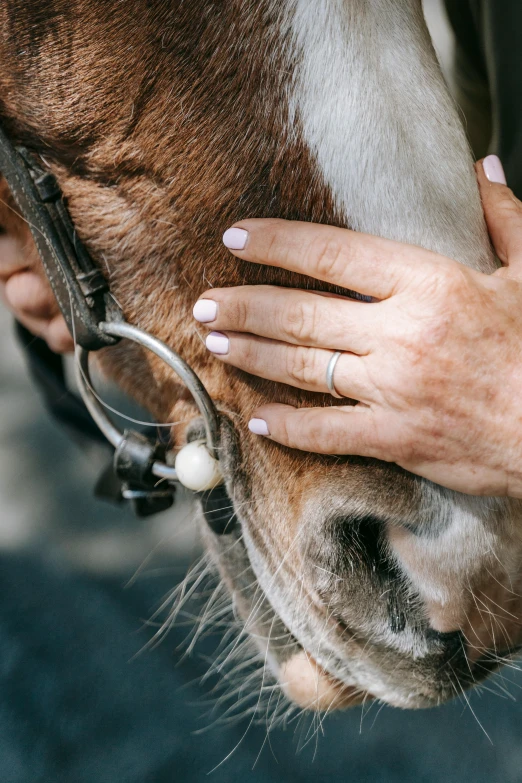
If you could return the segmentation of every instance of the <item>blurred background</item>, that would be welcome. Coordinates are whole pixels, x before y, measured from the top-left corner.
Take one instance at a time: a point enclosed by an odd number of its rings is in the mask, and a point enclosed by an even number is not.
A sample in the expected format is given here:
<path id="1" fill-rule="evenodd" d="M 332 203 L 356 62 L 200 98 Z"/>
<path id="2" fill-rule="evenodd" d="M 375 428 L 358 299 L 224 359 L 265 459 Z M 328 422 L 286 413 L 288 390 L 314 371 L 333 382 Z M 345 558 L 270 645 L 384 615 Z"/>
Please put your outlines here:
<path id="1" fill-rule="evenodd" d="M 292 781 L 343 780 L 378 783 L 462 781 L 519 783 L 522 779 L 521 705 L 522 675 L 515 669 L 506 669 L 478 692 L 437 710 L 409 714 L 376 705 L 327 718 L 320 727 L 307 719 L 267 732 L 268 720 L 255 727 L 248 719 L 230 720 L 229 704 L 239 713 L 244 690 L 225 704 L 218 701 L 215 676 L 202 681 L 221 641 L 220 631 L 199 641 L 190 657 L 183 657 L 183 642 L 191 625 L 176 624 L 160 645 L 147 645 L 158 627 L 148 621 L 201 554 L 188 498 L 180 497 L 175 510 L 141 522 L 125 510 L 94 500 L 91 490 L 103 463 L 99 453 L 83 453 L 47 415 L 28 376 L 13 335 L 10 316 L 0 309 L 0 779 L 6 783 L 150 783 L 211 780 Z M 451 54 L 452 40 L 437 0 L 426 0 L 426 15 L 436 34 L 438 53 L 445 62 Z"/>

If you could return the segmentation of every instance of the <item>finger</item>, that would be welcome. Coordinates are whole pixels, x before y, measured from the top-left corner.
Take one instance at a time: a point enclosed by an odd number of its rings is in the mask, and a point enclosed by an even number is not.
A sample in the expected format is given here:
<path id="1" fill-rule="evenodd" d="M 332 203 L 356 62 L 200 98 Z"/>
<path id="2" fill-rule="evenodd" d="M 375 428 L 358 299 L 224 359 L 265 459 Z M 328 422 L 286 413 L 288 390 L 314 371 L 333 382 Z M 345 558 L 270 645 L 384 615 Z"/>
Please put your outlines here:
<path id="1" fill-rule="evenodd" d="M 17 314 L 24 314 L 33 318 L 50 318 L 56 314 L 57 310 L 56 300 L 48 284 L 38 274 L 28 271 L 24 271 L 12 275 L 5 284 L 5 296 L 8 306 Z"/>
<path id="2" fill-rule="evenodd" d="M 74 343 L 66 324 L 62 316 L 58 315 L 53 318 L 41 318 L 33 317 L 20 313 L 16 313 L 16 318 L 34 337 L 43 339 L 55 353 L 68 353 L 74 351 Z"/>
<path id="3" fill-rule="evenodd" d="M 432 262 L 436 255 L 423 249 L 340 228 L 303 222 L 272 219 L 253 219 L 240 222 L 224 233 L 223 242 L 237 256 L 245 260 L 267 265 L 280 267 L 296 272 L 380 299 L 387 298 L 406 287 L 411 277 L 423 263 Z"/>
<path id="4" fill-rule="evenodd" d="M 292 448 L 321 454 L 354 455 L 384 459 L 375 430 L 373 414 L 370 408 L 363 406 L 348 406 L 325 408 L 303 408 L 297 409 L 287 405 L 271 404 L 260 408 L 254 412 L 253 417 L 249 423 L 249 430 L 255 434 L 263 435 L 281 444 Z"/>
<path id="5" fill-rule="evenodd" d="M 73 339 L 70 333 L 63 316 L 59 314 L 49 321 L 44 336 L 44 338 L 53 352 L 62 354 L 74 351 L 74 344 Z"/>
<path id="6" fill-rule="evenodd" d="M 197 320 L 221 331 L 244 332 L 293 344 L 351 351 L 360 354 L 367 354 L 377 338 L 379 303 L 370 304 L 341 297 L 327 297 L 304 291 L 267 286 L 241 286 L 224 289 L 213 289 L 205 293 L 195 306 L 194 313 Z"/>
<path id="7" fill-rule="evenodd" d="M 62 354 L 74 351 L 74 343 L 62 316 L 58 315 L 51 319 L 45 319 L 33 318 L 23 315 L 17 316 L 17 320 L 33 335 L 46 341 L 50 349 L 56 353 Z"/>
<path id="8" fill-rule="evenodd" d="M 45 339 L 46 334 L 49 327 L 49 318 L 35 318 L 18 312 L 15 317 L 33 336 L 40 338 Z"/>
<path id="9" fill-rule="evenodd" d="M 19 240 L 11 235 L 0 233 L 0 281 L 5 281 L 15 273 L 27 268 L 27 256 Z"/>
<path id="10" fill-rule="evenodd" d="M 333 355 L 333 351 L 292 345 L 242 333 L 223 333 L 213 332 L 207 337 L 206 346 L 223 362 L 243 370 L 253 375 L 309 391 L 324 393 L 329 393 L 326 377 L 328 365 Z M 335 367 L 334 376 L 335 389 L 340 396 L 367 402 L 372 400 L 372 387 L 368 380 L 363 358 L 350 353 L 343 353 L 339 358 Z"/>
<path id="11" fill-rule="evenodd" d="M 497 156 L 489 156 L 477 164 L 477 173 L 484 210 L 489 232 L 497 254 L 502 263 L 509 266 L 510 274 L 514 274 L 522 277 L 522 204 L 507 186 L 505 177 L 501 163 Z"/>

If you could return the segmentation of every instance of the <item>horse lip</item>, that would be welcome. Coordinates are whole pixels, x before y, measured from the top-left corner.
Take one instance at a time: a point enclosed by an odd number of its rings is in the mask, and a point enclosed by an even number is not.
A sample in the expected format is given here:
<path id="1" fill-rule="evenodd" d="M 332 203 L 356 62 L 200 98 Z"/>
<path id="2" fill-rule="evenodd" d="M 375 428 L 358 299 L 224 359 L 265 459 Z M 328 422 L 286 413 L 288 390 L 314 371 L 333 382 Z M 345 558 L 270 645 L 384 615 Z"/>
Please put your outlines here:
<path id="1" fill-rule="evenodd" d="M 317 711 L 327 711 L 352 707 L 374 698 L 369 692 L 353 686 L 348 685 L 338 678 L 329 673 L 318 661 L 303 648 L 282 664 L 279 671 L 279 679 L 282 687 L 289 699 L 302 708 Z"/>

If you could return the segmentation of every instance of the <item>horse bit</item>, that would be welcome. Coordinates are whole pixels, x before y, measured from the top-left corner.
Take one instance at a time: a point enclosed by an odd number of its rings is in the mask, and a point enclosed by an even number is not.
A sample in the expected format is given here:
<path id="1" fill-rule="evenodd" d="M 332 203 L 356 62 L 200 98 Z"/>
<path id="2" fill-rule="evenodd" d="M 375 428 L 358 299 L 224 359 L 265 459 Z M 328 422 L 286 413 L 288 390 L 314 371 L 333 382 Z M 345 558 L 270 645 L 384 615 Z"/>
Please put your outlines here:
<path id="1" fill-rule="evenodd" d="M 56 177 L 41 166 L 32 153 L 22 146 L 15 147 L 0 126 L 0 170 L 9 185 L 11 193 L 30 229 L 46 273 L 62 313 L 76 344 L 76 378 L 81 397 L 95 424 L 114 448 L 114 470 L 121 483 L 123 497 L 132 501 L 136 512 L 143 517 L 172 506 L 176 482 L 201 495 L 211 514 L 216 500 L 224 496 L 223 479 L 219 465 L 219 415 L 206 389 L 192 368 L 173 350 L 154 336 L 126 322 L 119 306 L 111 295 L 108 283 L 77 236 Z M 174 371 L 190 392 L 203 419 L 206 438 L 188 443 L 174 456 L 159 439 L 153 440 L 137 430 L 120 430 L 109 417 L 93 389 L 89 369 L 89 353 L 113 345 L 125 338 L 154 353 Z"/>

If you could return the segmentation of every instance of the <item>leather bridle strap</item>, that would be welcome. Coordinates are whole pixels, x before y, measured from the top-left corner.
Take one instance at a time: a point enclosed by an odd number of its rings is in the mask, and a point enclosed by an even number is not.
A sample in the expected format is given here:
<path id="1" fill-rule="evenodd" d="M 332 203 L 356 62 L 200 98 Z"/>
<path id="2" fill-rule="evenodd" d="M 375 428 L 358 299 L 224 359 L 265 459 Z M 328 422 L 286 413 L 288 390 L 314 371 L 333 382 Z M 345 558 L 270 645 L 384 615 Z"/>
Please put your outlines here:
<path id="1" fill-rule="evenodd" d="M 89 381 L 88 356 L 90 352 L 116 343 L 121 339 L 129 339 L 142 345 L 156 354 L 176 373 L 190 392 L 202 416 L 205 430 L 204 451 L 198 451 L 197 476 L 194 476 L 193 456 L 185 455 L 185 485 L 197 492 L 208 492 L 209 503 L 216 486 L 223 480 L 218 466 L 220 425 L 218 412 L 205 387 L 189 365 L 167 345 L 148 333 L 126 322 L 120 308 L 111 294 L 108 283 L 77 236 L 58 182 L 53 173 L 23 146 L 14 146 L 0 125 L 0 172 L 5 178 L 21 216 L 28 224 L 59 306 L 76 344 L 79 370 L 77 374 L 78 387 L 83 400 L 94 421 L 115 448 L 114 470 L 122 484 L 123 497 L 131 499 L 138 515 L 150 515 L 171 506 L 176 482 L 181 480 L 171 462 L 175 455 L 168 453 L 163 442 L 132 430 L 119 431 L 111 422 Z M 176 455 L 176 466 L 181 454 L 186 448 Z"/>
<path id="2" fill-rule="evenodd" d="M 123 320 L 123 315 L 110 293 L 108 284 L 77 236 L 65 204 L 62 192 L 54 175 L 40 166 L 35 156 L 22 146 L 14 147 L 0 125 L 0 172 L 5 177 L 15 202 L 31 231 L 45 270 L 61 311 L 77 344 L 90 351 L 114 344 L 119 340 L 100 330 L 98 325 L 102 322 Z"/>

